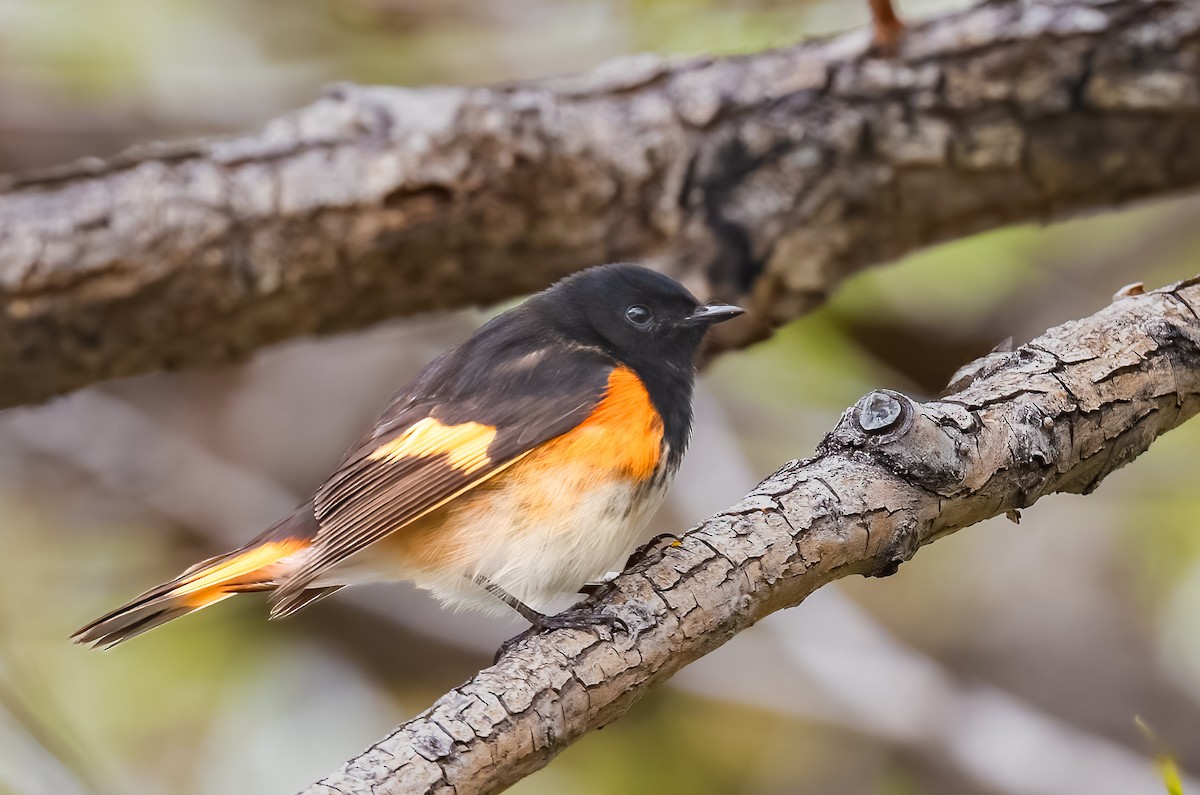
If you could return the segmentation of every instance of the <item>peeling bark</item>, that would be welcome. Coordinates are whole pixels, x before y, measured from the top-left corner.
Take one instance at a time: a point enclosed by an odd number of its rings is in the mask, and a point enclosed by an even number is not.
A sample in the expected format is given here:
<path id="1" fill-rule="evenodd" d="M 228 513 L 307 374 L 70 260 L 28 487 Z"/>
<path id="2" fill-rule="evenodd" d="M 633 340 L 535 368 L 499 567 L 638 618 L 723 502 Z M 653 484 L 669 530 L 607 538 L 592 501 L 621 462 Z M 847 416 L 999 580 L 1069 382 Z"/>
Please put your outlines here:
<path id="1" fill-rule="evenodd" d="M 736 505 L 693 528 L 679 545 L 634 566 L 585 607 L 619 615 L 634 631 L 633 637 L 564 629 L 528 640 L 326 779 L 306 790 L 304 795 L 356 795 L 360 793 L 495 793 L 545 764 L 571 742 L 619 717 L 653 686 L 775 610 L 796 605 L 821 585 L 849 575 L 886 576 L 924 545 L 971 524 L 1032 505 L 1042 495 L 1059 492 L 1089 493 L 1111 472 L 1145 451 L 1154 439 L 1200 411 L 1200 281 L 1200 277 L 1160 291 L 1121 298 L 1089 318 L 1061 325 L 1015 351 L 986 356 L 957 392 L 923 405 L 893 391 L 872 392 L 847 411 L 810 460 L 789 462 Z"/>
<path id="2" fill-rule="evenodd" d="M 35 401 L 105 378 L 162 368 L 237 360 L 259 346 L 292 336 L 353 328 L 390 316 L 496 301 L 538 289 L 569 271 L 600 262 L 639 258 L 672 273 L 706 296 L 749 301 L 759 323 L 744 323 L 734 346 L 812 308 L 845 274 L 931 243 L 1022 220 L 1044 220 L 1192 187 L 1200 177 L 1200 7 L 1170 0 L 1077 0 L 1050 4 L 994 3 L 907 29 L 893 58 L 871 54 L 868 31 L 750 56 L 675 60 L 646 56 L 619 61 L 582 76 L 492 88 L 408 89 L 346 86 L 255 134 L 154 149 L 8 181 L 0 188 L 0 407 Z"/>

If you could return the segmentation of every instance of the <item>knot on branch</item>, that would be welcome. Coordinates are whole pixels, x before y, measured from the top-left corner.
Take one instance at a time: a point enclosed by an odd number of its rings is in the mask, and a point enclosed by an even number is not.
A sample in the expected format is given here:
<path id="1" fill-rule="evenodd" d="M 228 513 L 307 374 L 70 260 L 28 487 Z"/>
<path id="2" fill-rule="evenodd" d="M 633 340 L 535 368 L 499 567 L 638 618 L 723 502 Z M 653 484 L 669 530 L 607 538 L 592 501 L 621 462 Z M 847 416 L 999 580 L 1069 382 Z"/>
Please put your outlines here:
<path id="1" fill-rule="evenodd" d="M 880 435 L 890 433 L 902 433 L 912 421 L 912 404 L 904 395 L 888 390 L 882 389 L 871 392 L 855 405 L 853 413 L 859 427 L 865 435 Z"/>
<path id="2" fill-rule="evenodd" d="M 967 409 L 945 404 L 921 404 L 894 390 L 879 389 L 866 395 L 844 414 L 838 425 L 820 444 L 821 452 L 865 455 L 901 479 L 927 491 L 945 494 L 951 492 L 964 478 L 966 445 L 963 434 L 977 424 Z"/>

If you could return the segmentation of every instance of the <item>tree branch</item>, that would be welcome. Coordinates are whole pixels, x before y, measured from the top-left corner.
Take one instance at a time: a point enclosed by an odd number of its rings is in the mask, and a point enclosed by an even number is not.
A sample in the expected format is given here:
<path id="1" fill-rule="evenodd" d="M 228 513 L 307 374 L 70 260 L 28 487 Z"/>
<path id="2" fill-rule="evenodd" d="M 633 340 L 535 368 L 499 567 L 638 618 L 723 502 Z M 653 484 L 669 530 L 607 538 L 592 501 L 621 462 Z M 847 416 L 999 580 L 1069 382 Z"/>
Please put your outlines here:
<path id="1" fill-rule="evenodd" d="M 702 523 L 658 559 L 635 566 L 586 607 L 619 615 L 635 632 L 602 638 L 582 630 L 562 630 L 532 638 L 305 793 L 311 795 L 373 793 L 494 793 L 544 765 L 569 743 L 619 717 L 652 687 L 770 613 L 794 605 L 825 583 L 851 575 L 886 576 L 925 544 L 987 518 L 1025 508 L 1047 493 L 1090 493 L 1106 475 L 1146 450 L 1155 437 L 1200 412 L 1200 277 L 1157 292 L 1122 298 L 1089 318 L 1061 325 L 1010 354 L 992 354 L 979 362 L 957 393 L 922 405 L 894 392 L 874 391 L 846 412 L 812 459 L 788 463 L 736 505 Z"/>
<path id="2" fill-rule="evenodd" d="M 1043 220 L 1192 187 L 1200 178 L 1200 19 L 1194 4 L 1165 0 L 1073 0 L 1051 4 L 995 3 L 908 28 L 895 59 L 871 55 L 867 31 L 750 56 L 675 60 L 646 56 L 620 61 L 579 77 L 484 89 L 340 88 L 308 107 L 243 137 L 149 150 L 7 182 L 0 202 L 0 407 L 34 401 L 102 379 L 154 369 L 234 360 L 265 344 L 296 335 L 353 328 L 390 316 L 496 301 L 538 289 L 571 270 L 604 261 L 639 258 L 685 278 L 702 294 L 750 301 L 759 324 L 743 325 L 737 345 L 813 307 L 846 274 L 930 243 L 1021 220 Z"/>

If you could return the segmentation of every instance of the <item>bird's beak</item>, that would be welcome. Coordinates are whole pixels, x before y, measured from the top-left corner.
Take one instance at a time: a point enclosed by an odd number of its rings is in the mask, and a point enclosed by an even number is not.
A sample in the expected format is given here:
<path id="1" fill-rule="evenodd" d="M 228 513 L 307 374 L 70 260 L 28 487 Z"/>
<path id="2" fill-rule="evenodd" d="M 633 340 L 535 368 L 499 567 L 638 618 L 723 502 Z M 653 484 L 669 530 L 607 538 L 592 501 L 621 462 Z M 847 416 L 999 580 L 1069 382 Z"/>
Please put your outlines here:
<path id="1" fill-rule="evenodd" d="M 738 306 L 720 303 L 709 303 L 698 307 L 684 321 L 689 325 L 714 325 L 742 314 L 746 311 Z"/>

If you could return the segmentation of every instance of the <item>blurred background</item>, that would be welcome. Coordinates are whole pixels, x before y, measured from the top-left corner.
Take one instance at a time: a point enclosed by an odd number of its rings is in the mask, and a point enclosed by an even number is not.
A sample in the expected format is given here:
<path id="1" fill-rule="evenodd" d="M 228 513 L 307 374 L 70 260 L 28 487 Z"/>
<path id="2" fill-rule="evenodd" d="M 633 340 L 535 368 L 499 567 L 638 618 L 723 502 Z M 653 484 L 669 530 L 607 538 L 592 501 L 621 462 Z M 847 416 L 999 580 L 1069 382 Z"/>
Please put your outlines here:
<path id="1" fill-rule="evenodd" d="M 247 539 L 309 494 L 398 385 L 489 316 L 475 311 L 390 323 L 360 333 L 275 346 L 243 366 L 135 378 L 0 415 L 0 793 L 22 795 L 290 792 L 320 777 L 488 663 L 497 643 L 522 628 L 520 622 L 441 612 L 427 596 L 403 586 L 355 589 L 284 622 L 267 624 L 261 600 L 237 598 L 103 655 L 68 644 L 77 626 L 199 559 Z M 511 791 L 518 793 L 664 793 L 966 795 L 1163 792 L 1151 758 L 1164 749 L 1200 777 L 1200 492 L 1196 490 L 1200 421 L 1171 433 L 1090 497 L 1055 496 L 1026 511 L 1020 526 L 997 519 L 926 548 L 893 579 L 845 581 L 751 629 L 650 695 L 617 724 L 590 735 Z M 750 52 L 867 23 L 864 0 L 0 0 L 0 172 L 23 172 L 86 156 L 107 156 L 131 144 L 250 129 L 342 80 L 410 85 L 484 83 L 583 70 L 622 53 Z M 1155 286 L 1200 272 L 1200 200 L 1183 198 L 1047 228 L 1013 228 L 931 250 L 854 278 L 824 308 L 750 350 L 721 358 L 702 378 L 693 450 L 653 531 L 678 530 L 731 503 L 788 458 L 807 456 L 845 407 L 876 386 L 935 396 L 954 368 L 1012 335 L 1019 344 L 1060 321 L 1092 313 L 1129 281 Z M 965 7 L 963 0 L 902 0 L 909 19 Z M 1150 741 L 1134 722 L 1139 716 L 1158 738 Z"/>

